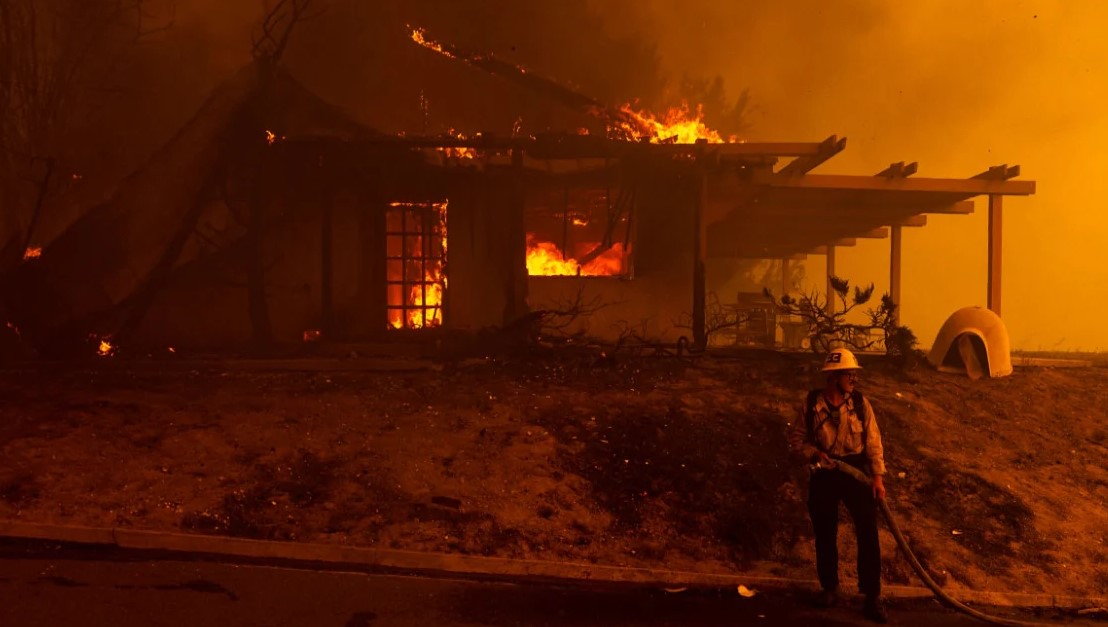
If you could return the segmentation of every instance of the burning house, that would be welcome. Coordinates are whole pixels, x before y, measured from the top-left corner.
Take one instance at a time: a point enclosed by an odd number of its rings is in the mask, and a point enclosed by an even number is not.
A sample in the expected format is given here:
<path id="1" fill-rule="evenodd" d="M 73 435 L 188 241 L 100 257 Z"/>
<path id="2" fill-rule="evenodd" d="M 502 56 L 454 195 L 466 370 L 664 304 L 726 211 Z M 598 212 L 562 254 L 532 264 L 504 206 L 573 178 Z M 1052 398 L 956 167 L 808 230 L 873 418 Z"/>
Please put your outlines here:
<path id="1" fill-rule="evenodd" d="M 612 340 L 628 327 L 651 340 L 704 342 L 708 260 L 715 258 L 784 260 L 826 254 L 829 276 L 834 273 L 835 250 L 866 237 L 889 237 L 892 296 L 898 300 L 901 228 L 925 226 L 927 213 L 964 214 L 974 211 L 973 197 L 989 198 L 989 305 L 999 311 L 1002 197 L 1034 193 L 1034 182 L 1013 180 L 1019 169 L 1000 165 L 970 179 L 915 179 L 916 164 L 895 164 L 874 176 L 813 175 L 809 172 L 845 148 L 845 138 L 806 143 L 746 143 L 727 140 L 704 126 L 696 110 L 676 110 L 658 118 L 628 108 L 612 109 L 506 64 L 430 42 L 417 31 L 412 38 L 450 58 L 479 67 L 557 101 L 581 124 L 570 131 L 530 135 L 387 136 L 352 121 L 280 72 L 265 73 L 252 66 L 219 89 L 190 123 L 106 202 L 94 208 L 6 279 L 6 313 L 25 339 L 49 355 L 130 347 L 204 350 L 317 340 L 383 342 L 510 326 L 533 312 L 588 298 L 604 306 L 575 321 L 577 331 Z"/>

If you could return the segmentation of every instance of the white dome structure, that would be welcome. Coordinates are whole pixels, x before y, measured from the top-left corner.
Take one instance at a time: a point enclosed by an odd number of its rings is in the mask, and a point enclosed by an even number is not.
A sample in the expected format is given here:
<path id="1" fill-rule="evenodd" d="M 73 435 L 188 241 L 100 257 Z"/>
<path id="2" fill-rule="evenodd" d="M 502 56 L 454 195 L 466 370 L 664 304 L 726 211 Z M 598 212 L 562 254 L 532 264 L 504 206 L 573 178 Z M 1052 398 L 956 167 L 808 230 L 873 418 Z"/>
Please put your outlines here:
<path id="1" fill-rule="evenodd" d="M 975 306 L 958 309 L 944 323 L 937 335 L 928 357 L 929 362 L 939 370 L 945 372 L 965 373 L 975 379 L 982 376 L 999 377 L 1011 374 L 1013 370 L 1010 352 L 1010 340 L 1004 323 L 997 314 L 986 308 Z"/>

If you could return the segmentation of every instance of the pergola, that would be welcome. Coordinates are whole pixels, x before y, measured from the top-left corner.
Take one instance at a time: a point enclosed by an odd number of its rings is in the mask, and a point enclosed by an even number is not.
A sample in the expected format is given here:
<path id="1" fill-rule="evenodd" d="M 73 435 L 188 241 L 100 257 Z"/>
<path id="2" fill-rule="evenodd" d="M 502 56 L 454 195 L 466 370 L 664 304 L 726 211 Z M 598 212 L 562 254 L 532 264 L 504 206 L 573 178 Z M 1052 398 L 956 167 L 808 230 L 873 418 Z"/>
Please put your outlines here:
<path id="1" fill-rule="evenodd" d="M 771 143 L 707 145 L 703 154 L 720 165 L 713 171 L 706 172 L 702 210 L 700 264 L 708 257 L 802 260 L 807 254 L 826 254 L 829 294 L 837 247 L 854 246 L 859 238 L 890 238 L 890 295 L 899 304 L 901 291 L 902 228 L 926 226 L 928 214 L 973 214 L 975 197 L 987 196 L 989 216 L 987 240 L 988 254 L 987 307 L 1000 315 L 1001 305 L 1003 196 L 1028 195 L 1035 193 L 1035 182 L 1010 180 L 1020 175 L 1019 166 L 997 165 L 966 179 L 913 177 L 918 164 L 897 162 L 873 175 L 821 175 L 808 173 L 842 150 L 847 140 L 833 136 L 821 143 Z M 751 155 L 762 159 L 762 166 L 747 174 Z"/>
<path id="2" fill-rule="evenodd" d="M 663 163 L 683 177 L 699 177 L 691 203 L 695 246 L 692 276 L 692 313 L 694 342 L 705 343 L 705 266 L 707 258 L 780 259 L 786 263 L 813 254 L 826 256 L 829 294 L 837 247 L 854 246 L 859 238 L 890 238 L 890 295 L 899 304 L 901 292 L 902 228 L 926 226 L 928 214 L 971 214 L 976 196 L 987 196 L 989 214 L 987 307 L 1001 313 L 1002 225 L 1004 195 L 1033 195 L 1036 182 L 1011 180 L 1019 175 L 1019 166 L 997 165 L 966 179 L 913 177 L 918 164 L 898 162 L 873 175 L 822 175 L 809 173 L 845 148 L 846 139 L 833 136 L 822 142 L 700 143 L 644 143 L 562 133 L 553 133 L 531 137 L 498 137 L 488 134 L 466 139 L 445 137 L 381 137 L 357 141 L 309 141 L 311 160 L 343 163 L 368 167 L 397 189 L 414 185 L 413 191 L 426 184 L 427 179 L 398 165 L 420 150 L 470 148 L 483 155 L 479 160 L 451 159 L 465 170 L 476 166 L 503 172 L 524 187 L 577 185 L 603 188 L 616 167 Z"/>

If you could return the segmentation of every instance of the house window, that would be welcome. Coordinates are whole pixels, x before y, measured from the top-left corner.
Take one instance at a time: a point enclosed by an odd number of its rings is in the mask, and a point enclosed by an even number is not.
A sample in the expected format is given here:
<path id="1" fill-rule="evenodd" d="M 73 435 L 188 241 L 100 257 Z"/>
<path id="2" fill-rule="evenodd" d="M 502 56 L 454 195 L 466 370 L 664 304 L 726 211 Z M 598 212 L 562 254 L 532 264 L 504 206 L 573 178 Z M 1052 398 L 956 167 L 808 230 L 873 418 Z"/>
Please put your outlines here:
<path id="1" fill-rule="evenodd" d="M 418 203 L 410 202 L 394 202 L 388 206 L 386 216 L 386 273 L 388 328 L 393 329 L 420 329 L 440 326 L 443 322 L 443 301 L 447 285 L 446 270 L 447 235 L 446 225 L 447 205 L 446 201 Z"/>
<path id="2" fill-rule="evenodd" d="M 630 190 L 582 189 L 565 188 L 536 195 L 529 203 L 525 219 L 527 235 L 527 273 L 532 276 L 630 276 L 634 195 Z"/>

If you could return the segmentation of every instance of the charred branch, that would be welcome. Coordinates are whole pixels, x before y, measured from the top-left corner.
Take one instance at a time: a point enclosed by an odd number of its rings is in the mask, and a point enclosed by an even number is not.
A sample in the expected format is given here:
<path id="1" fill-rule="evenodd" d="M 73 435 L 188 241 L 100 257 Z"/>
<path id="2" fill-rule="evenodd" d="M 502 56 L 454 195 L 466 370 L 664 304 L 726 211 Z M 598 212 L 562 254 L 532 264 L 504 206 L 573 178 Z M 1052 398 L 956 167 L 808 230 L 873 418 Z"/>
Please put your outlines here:
<path id="1" fill-rule="evenodd" d="M 314 0 L 278 0 L 271 10 L 264 16 L 260 26 L 260 32 L 256 33 L 252 42 L 252 57 L 266 68 L 273 68 L 279 63 L 293 31 L 299 22 L 316 17 L 320 12 L 309 12 Z"/>

